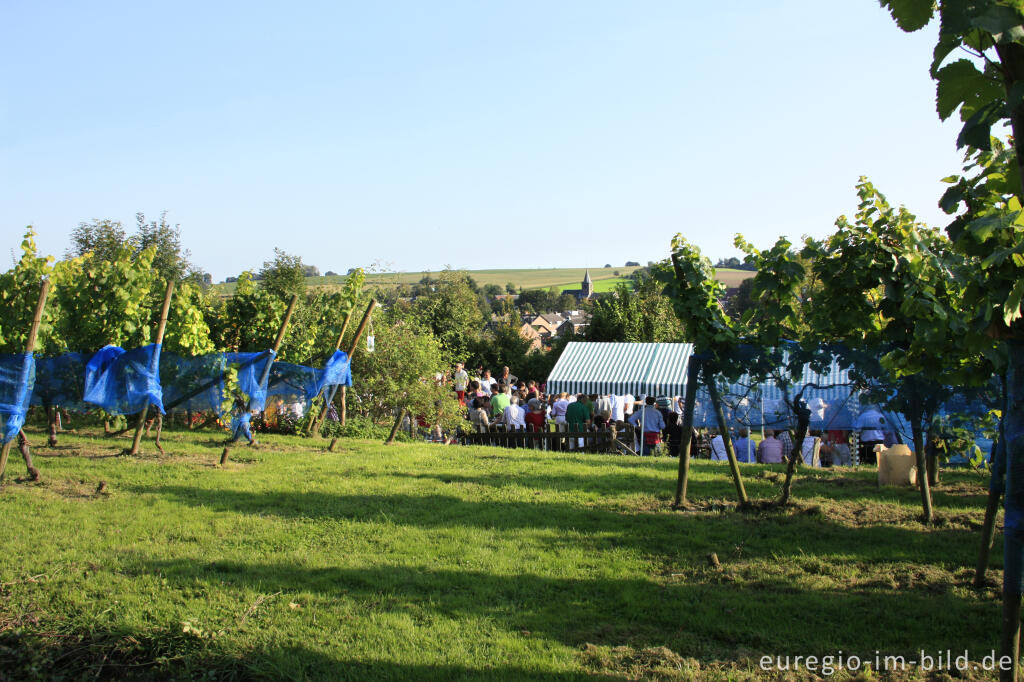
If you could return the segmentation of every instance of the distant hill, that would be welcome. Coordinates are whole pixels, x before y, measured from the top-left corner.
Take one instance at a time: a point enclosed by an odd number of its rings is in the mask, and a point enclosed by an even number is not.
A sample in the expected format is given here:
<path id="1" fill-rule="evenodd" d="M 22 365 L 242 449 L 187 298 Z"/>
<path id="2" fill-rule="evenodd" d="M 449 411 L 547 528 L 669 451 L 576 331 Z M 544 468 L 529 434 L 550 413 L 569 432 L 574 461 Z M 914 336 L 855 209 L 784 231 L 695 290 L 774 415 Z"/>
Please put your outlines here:
<path id="1" fill-rule="evenodd" d="M 579 288 L 587 268 L 560 268 L 538 269 L 510 269 L 472 270 L 467 272 L 479 286 L 494 284 L 503 288 L 510 282 L 517 288 L 531 289 L 557 287 L 561 290 Z M 596 292 L 611 291 L 618 282 L 629 281 L 627 277 L 640 268 L 632 267 L 589 268 Z M 439 271 L 387 273 L 371 273 L 367 275 L 367 285 L 382 285 L 419 282 L 425 275 L 437 275 Z M 753 276 L 753 272 L 737 270 L 719 269 L 717 273 L 720 280 L 729 287 L 736 287 L 746 278 Z M 340 285 L 345 279 L 344 275 L 306 277 L 307 286 L 332 288 Z M 235 283 L 213 284 L 213 291 L 224 296 L 229 296 L 235 289 Z"/>

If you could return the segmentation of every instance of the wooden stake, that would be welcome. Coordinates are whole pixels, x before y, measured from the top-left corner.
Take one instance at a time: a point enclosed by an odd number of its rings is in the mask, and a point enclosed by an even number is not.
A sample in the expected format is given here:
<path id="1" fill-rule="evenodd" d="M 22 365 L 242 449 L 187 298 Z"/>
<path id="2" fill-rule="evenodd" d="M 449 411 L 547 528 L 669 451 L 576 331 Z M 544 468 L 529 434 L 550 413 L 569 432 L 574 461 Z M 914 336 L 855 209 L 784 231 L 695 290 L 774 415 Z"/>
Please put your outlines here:
<path id="1" fill-rule="evenodd" d="M 162 344 L 172 297 L 175 285 L 173 280 L 168 280 L 160 316 L 155 342 L 158 347 Z M 144 403 L 140 413 L 136 430 L 131 447 L 125 454 L 132 456 L 137 454 L 148 414 L 150 403 L 148 398 Z M 154 352 L 153 358 L 150 369 L 156 375 L 159 371 L 159 350 Z"/>
<path id="2" fill-rule="evenodd" d="M 38 334 L 50 284 L 48 279 L 43 279 L 40 286 L 40 292 L 26 344 L 26 353 L 30 354 L 34 352 Z M 0 479 L 2 481 L 11 448 L 14 442 L 14 437 L 0 448 Z M 32 475 L 31 461 L 27 462 L 29 468 L 29 474 Z M 22 377 L 23 381 L 28 377 Z"/>
<path id="3" fill-rule="evenodd" d="M 328 451 L 330 452 L 334 452 L 338 439 L 337 437 L 333 437 L 331 441 L 329 446 L 328 447 Z"/>
<path id="4" fill-rule="evenodd" d="M 684 399 L 684 421 L 682 429 L 679 458 L 679 470 L 674 504 L 677 508 L 686 504 L 693 426 L 696 393 L 699 380 L 699 362 L 691 356 L 689 362 L 687 382 Z"/>
<path id="5" fill-rule="evenodd" d="M 385 442 L 385 445 L 389 445 L 393 443 L 400 427 L 402 421 L 407 411 L 404 407 L 400 412 L 395 422 L 388 438 Z"/>
<path id="6" fill-rule="evenodd" d="M 221 467 L 225 466 L 228 460 L 230 448 L 229 447 L 225 447 L 222 452 L 220 459 L 220 465 Z"/>
<path id="7" fill-rule="evenodd" d="M 741 507 L 746 507 L 749 503 L 742 480 L 732 442 L 721 401 L 713 376 L 707 377 L 708 373 L 705 369 L 705 383 L 709 392 L 723 440 L 732 475 Z"/>
<path id="8" fill-rule="evenodd" d="M 350 365 L 358 346 L 358 344 L 364 331 L 377 304 L 376 299 L 371 299 L 354 336 L 348 355 Z M 337 386 L 333 387 L 325 404 L 324 409 L 318 418 L 313 433 L 319 434 L 326 416 L 328 406 L 333 402 L 334 396 L 337 390 Z M 345 403 L 343 399 L 340 420 L 343 425 L 346 419 L 345 412 Z M 345 387 L 342 387 L 344 397 L 344 391 Z"/>

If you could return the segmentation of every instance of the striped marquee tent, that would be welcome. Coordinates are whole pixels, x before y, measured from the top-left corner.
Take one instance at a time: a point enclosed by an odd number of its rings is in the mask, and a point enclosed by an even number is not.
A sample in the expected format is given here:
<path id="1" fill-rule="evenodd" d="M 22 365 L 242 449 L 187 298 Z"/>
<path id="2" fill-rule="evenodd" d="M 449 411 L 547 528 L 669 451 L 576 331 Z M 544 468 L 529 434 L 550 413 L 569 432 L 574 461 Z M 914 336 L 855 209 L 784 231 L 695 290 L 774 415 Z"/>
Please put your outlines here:
<path id="1" fill-rule="evenodd" d="M 680 396 L 684 393 L 688 363 L 693 353 L 693 345 L 681 343 L 637 343 L 569 342 L 548 379 L 546 391 L 595 394 Z M 806 366 L 799 380 L 791 383 L 790 396 L 808 384 L 820 387 L 808 387 L 803 394 L 814 412 L 811 420 L 818 426 L 845 428 L 861 409 L 857 392 L 851 385 L 848 371 L 834 363 L 821 374 Z M 793 419 L 782 401 L 782 389 L 772 380 L 756 384 L 745 375 L 738 381 L 720 388 L 728 420 L 731 424 L 747 426 L 779 426 Z M 701 387 L 697 395 L 695 424 L 707 426 L 717 426 L 706 389 Z"/>
<path id="2" fill-rule="evenodd" d="M 569 342 L 548 378 L 547 391 L 554 394 L 559 392 L 597 394 L 674 396 L 683 394 L 688 361 L 693 351 L 693 345 L 684 343 L 621 343 L 599 342 Z"/>

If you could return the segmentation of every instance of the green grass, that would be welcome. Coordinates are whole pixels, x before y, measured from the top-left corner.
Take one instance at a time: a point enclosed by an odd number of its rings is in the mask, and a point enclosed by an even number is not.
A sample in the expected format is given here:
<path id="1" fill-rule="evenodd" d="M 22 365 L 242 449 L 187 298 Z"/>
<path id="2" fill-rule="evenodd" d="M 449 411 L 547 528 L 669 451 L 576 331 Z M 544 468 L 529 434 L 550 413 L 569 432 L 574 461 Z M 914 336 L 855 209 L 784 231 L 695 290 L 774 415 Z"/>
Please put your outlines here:
<path id="1" fill-rule="evenodd" d="M 736 512 L 726 467 L 701 460 L 692 465 L 691 511 L 671 510 L 676 464 L 671 460 L 405 444 L 386 448 L 373 441 L 340 441 L 338 453 L 326 452 L 324 442 L 267 436 L 260 449 L 235 448 L 228 467 L 218 468 L 219 434 L 165 432 L 166 457 L 157 457 L 147 440 L 139 457 L 112 457 L 125 444 L 92 433 L 62 437 L 59 447 L 33 449 L 42 482 L 8 482 L 0 493 L 0 670 L 14 678 L 62 671 L 89 677 L 360 679 L 380 678 L 571 679 L 595 674 L 612 678 L 754 679 L 760 654 L 907 653 L 923 648 L 988 653 L 999 625 L 998 589 L 970 587 L 985 497 L 982 481 L 974 474 L 947 474 L 935 497 L 940 520 L 932 529 L 918 523 L 916 491 L 876 488 L 870 471 L 820 471 L 797 479 L 797 504 L 785 511 Z M 751 497 L 772 498 L 779 488 L 779 470 L 745 464 L 743 470 Z M 24 468 L 15 451 L 8 472 L 19 475 Z M 1001 578 L 997 546 L 993 580 Z M 714 551 L 722 567 L 708 565 Z"/>
<path id="2" fill-rule="evenodd" d="M 563 290 L 579 288 L 586 272 L 586 268 L 562 268 L 548 269 L 539 268 L 535 269 L 508 269 L 468 271 L 479 286 L 495 284 L 503 288 L 510 282 L 516 286 L 528 289 L 558 287 Z M 637 267 L 618 267 L 614 268 L 591 268 L 590 272 L 597 292 L 614 290 L 614 282 L 625 280 Z M 388 286 L 401 283 L 412 284 L 420 281 L 424 275 L 436 276 L 438 272 L 404 272 L 400 273 L 372 273 L 367 275 L 367 284 Z M 723 269 L 717 271 L 718 278 L 729 287 L 734 287 L 753 274 L 747 271 Z M 344 282 L 345 276 L 307 277 L 306 282 L 308 287 L 338 287 Z M 214 284 L 212 289 L 217 295 L 230 296 L 235 290 L 235 283 Z"/>

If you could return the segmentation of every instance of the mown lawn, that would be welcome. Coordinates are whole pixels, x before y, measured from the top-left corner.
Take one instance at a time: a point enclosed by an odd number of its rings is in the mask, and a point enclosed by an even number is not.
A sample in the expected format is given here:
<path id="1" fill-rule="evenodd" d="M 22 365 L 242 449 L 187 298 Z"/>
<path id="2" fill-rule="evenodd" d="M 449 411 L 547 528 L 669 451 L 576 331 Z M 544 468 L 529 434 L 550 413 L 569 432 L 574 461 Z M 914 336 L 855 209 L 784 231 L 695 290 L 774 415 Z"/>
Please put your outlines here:
<path id="1" fill-rule="evenodd" d="M 56 449 L 44 448 L 39 434 L 31 434 L 41 483 L 9 480 L 0 493 L 0 678 L 49 677 L 63 671 L 78 679 L 148 678 L 387 679 L 411 678 L 542 679 L 582 678 L 754 679 L 761 654 L 915 654 L 920 649 L 967 649 L 981 657 L 995 646 L 999 624 L 998 589 L 970 586 L 985 498 L 983 482 L 975 473 L 948 474 L 935 497 L 940 521 L 931 529 L 916 522 L 918 496 L 913 490 L 877 489 L 870 472 L 824 471 L 797 480 L 797 504 L 785 511 L 736 512 L 726 467 L 702 461 L 693 466 L 690 511 L 671 510 L 676 463 L 667 459 L 555 455 L 529 451 L 344 441 L 330 454 L 325 442 L 268 436 L 259 450 L 235 448 L 227 468 L 216 467 L 221 447 L 216 433 L 165 433 L 166 457 L 157 457 L 146 440 L 141 457 L 112 457 L 125 444 L 95 435 L 64 436 Z M 778 472 L 748 464 L 743 469 L 750 495 L 768 499 L 779 488 Z M 995 548 L 992 579 L 1000 581 L 1001 548 Z M 15 451 L 8 472 L 20 476 L 24 468 Z"/>

